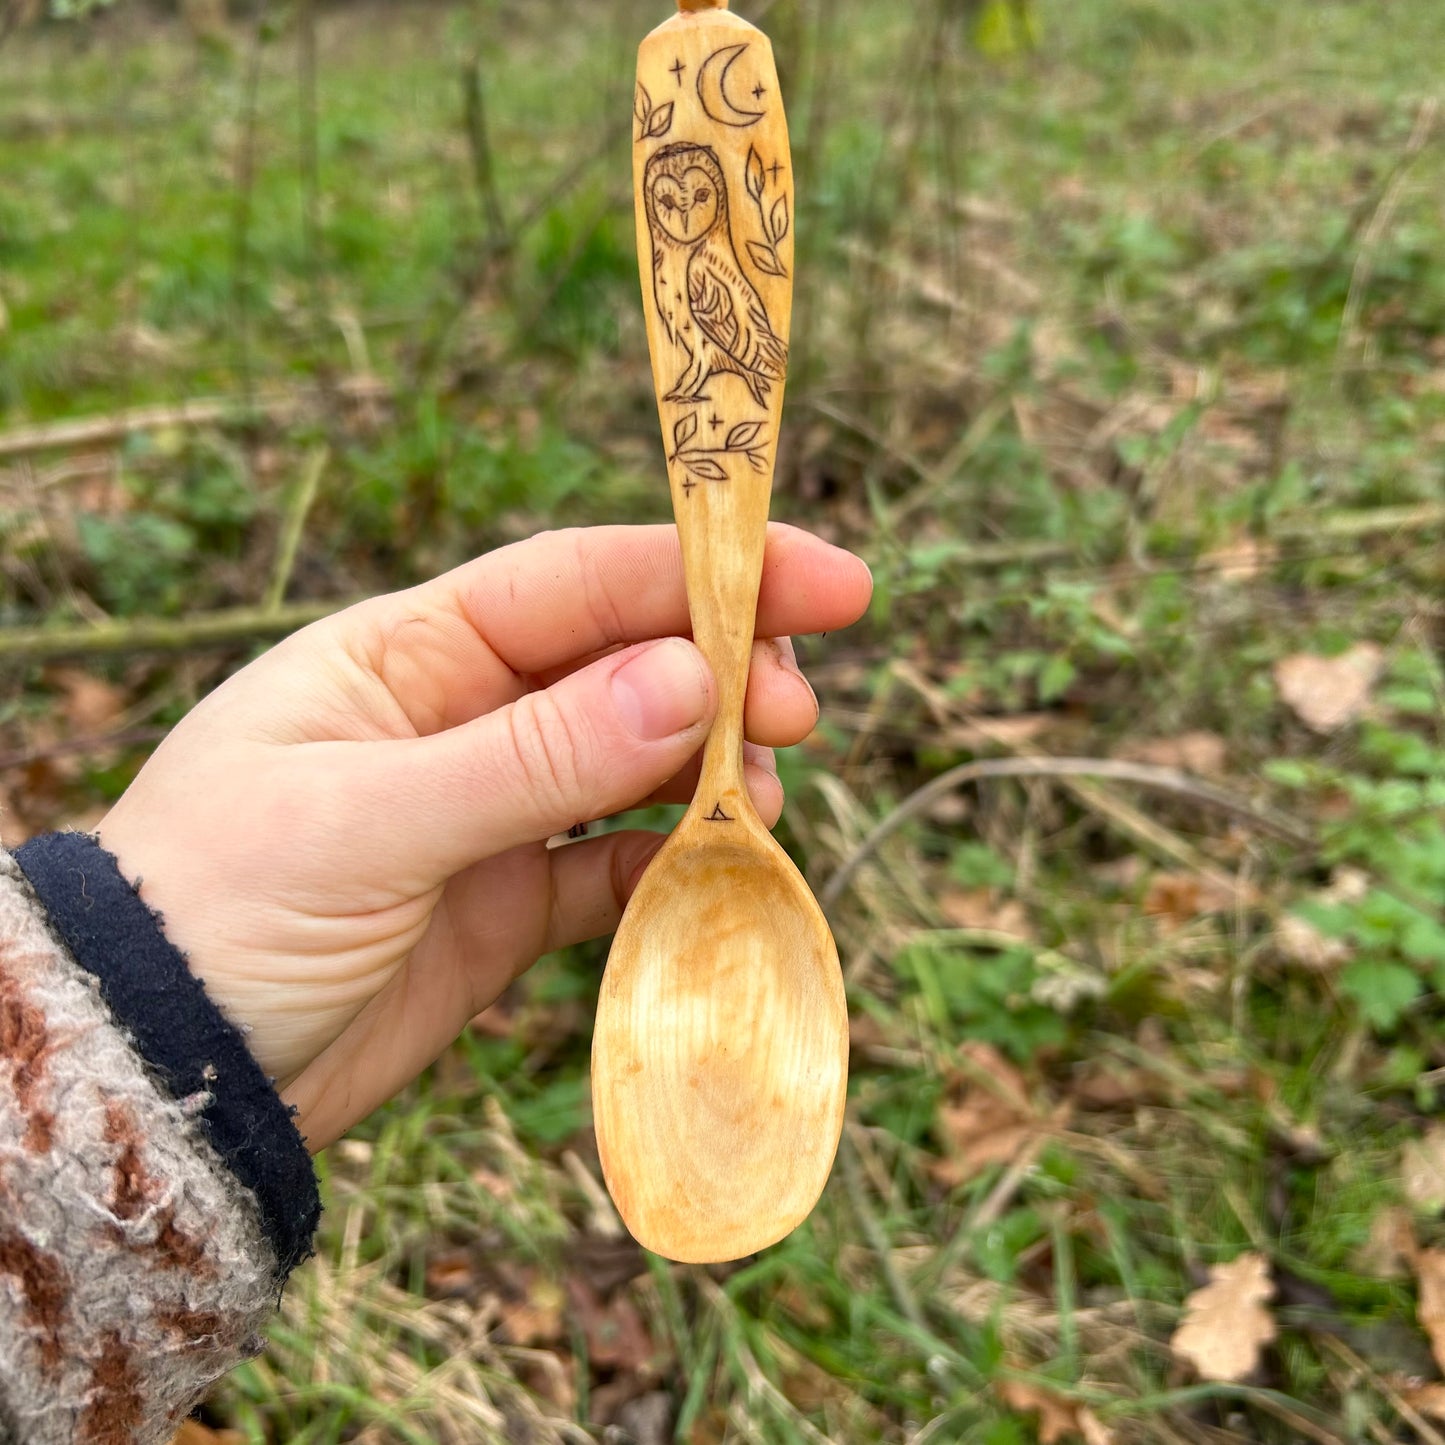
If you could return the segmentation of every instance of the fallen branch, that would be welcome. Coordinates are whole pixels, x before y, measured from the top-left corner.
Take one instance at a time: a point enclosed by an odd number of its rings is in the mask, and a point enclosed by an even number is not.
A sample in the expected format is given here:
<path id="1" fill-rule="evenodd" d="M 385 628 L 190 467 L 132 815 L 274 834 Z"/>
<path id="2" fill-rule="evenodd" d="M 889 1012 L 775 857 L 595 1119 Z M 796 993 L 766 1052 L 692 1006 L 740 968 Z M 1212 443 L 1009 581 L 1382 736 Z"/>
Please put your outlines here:
<path id="1" fill-rule="evenodd" d="M 0 435 L 0 459 L 23 456 L 43 451 L 101 445 L 119 445 L 132 435 L 170 428 L 193 428 L 260 416 L 274 422 L 288 421 L 325 400 L 318 388 L 301 388 L 259 395 L 249 404 L 244 398 L 220 396 L 189 399 L 178 403 L 131 409 L 120 413 L 17 428 Z M 387 399 L 392 394 L 390 385 L 376 377 L 354 377 L 341 382 L 336 389 L 344 399 L 359 402 Z"/>
<path id="2" fill-rule="evenodd" d="M 293 571 L 306 521 L 317 494 L 330 454 L 330 448 L 324 445 L 313 450 L 284 516 L 275 565 L 261 606 L 267 611 L 273 612 L 281 608 Z"/>
<path id="3" fill-rule="evenodd" d="M 118 749 L 146 746 L 159 743 L 171 729 L 163 727 L 145 727 L 126 731 L 65 739 L 34 747 L 0 754 L 0 773 L 28 767 L 36 763 L 61 757 L 101 753 Z"/>
<path id="4" fill-rule="evenodd" d="M 1240 797 L 1194 776 L 1175 769 L 1126 761 L 1075 757 L 1038 757 L 981 760 L 957 766 L 922 786 L 884 817 L 851 852 L 818 895 L 824 910 L 832 907 L 851 883 L 858 870 L 897 829 L 958 788 L 985 780 L 1009 778 L 1096 778 L 1132 784 L 1184 798 L 1214 808 L 1295 845 L 1313 849 L 1314 841 L 1299 822 L 1262 810 Z"/>
<path id="5" fill-rule="evenodd" d="M 0 663 L 49 661 L 55 658 L 157 651 L 196 650 L 284 636 L 350 605 L 358 599 L 338 599 L 297 603 L 277 608 L 246 607 L 175 619 L 135 618 L 82 626 L 25 628 L 0 630 Z"/>

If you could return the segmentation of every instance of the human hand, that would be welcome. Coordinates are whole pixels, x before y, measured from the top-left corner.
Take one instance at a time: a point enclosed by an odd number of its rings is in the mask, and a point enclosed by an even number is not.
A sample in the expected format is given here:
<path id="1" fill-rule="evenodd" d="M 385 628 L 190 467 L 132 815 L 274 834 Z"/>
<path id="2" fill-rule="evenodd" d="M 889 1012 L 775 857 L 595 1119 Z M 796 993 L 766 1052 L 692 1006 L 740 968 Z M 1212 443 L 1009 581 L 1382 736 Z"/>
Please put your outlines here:
<path id="1" fill-rule="evenodd" d="M 545 840 L 575 824 L 653 802 L 686 802 L 697 778 L 697 753 L 716 711 L 716 690 L 706 663 L 691 641 L 676 531 L 658 525 L 552 532 L 492 553 L 417 588 L 364 602 L 293 635 L 215 690 L 170 734 L 99 827 L 101 840 L 163 918 L 167 934 L 297 1112 L 297 1125 L 315 1152 L 415 1078 L 506 985 L 544 953 L 611 931 L 662 836 L 625 830 L 549 851 Z M 817 720 L 817 702 L 794 662 L 790 635 L 848 626 L 866 609 L 872 582 L 859 559 L 793 528 L 770 527 L 756 623 L 755 642 L 745 710 L 748 789 L 766 824 L 776 823 L 783 803 L 771 749 L 801 741 Z"/>

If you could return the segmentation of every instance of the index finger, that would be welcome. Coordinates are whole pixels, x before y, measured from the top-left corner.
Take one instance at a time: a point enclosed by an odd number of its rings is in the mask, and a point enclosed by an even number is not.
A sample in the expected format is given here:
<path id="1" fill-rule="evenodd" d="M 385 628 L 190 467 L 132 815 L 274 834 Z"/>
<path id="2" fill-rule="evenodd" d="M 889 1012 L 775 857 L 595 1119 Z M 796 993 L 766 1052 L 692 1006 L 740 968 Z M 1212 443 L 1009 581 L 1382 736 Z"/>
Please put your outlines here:
<path id="1" fill-rule="evenodd" d="M 517 674 L 536 674 L 608 647 L 669 635 L 691 635 L 680 548 L 675 527 L 657 525 L 601 527 L 546 533 L 491 553 L 417 589 L 413 598 L 460 614 L 500 659 Z M 755 628 L 762 637 L 822 632 L 852 624 L 865 612 L 871 593 L 871 575 L 861 559 L 800 529 L 776 522 L 769 527 Z"/>

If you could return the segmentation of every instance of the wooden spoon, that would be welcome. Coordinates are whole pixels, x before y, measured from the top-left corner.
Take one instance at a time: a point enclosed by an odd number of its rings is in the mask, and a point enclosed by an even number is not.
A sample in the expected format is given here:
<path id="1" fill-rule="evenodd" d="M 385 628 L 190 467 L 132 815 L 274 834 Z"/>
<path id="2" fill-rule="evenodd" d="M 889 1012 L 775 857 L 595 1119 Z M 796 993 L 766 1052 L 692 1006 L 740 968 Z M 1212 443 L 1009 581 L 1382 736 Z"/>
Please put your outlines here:
<path id="1" fill-rule="evenodd" d="M 791 304 L 793 186 L 788 138 L 770 43 L 760 31 L 727 11 L 727 0 L 679 0 L 681 12 L 649 35 L 640 49 L 633 130 L 639 250 L 645 314 L 695 638 L 711 664 L 721 696 L 693 804 L 634 892 L 613 945 L 601 991 L 592 1062 L 594 1112 L 603 1172 L 623 1219 L 641 1244 L 676 1261 L 719 1262 L 747 1255 L 783 1237 L 807 1216 L 826 1182 L 839 1142 L 845 1101 L 849 1025 L 836 949 L 820 907 L 751 804 L 742 774 L 743 711 L 785 377 Z"/>

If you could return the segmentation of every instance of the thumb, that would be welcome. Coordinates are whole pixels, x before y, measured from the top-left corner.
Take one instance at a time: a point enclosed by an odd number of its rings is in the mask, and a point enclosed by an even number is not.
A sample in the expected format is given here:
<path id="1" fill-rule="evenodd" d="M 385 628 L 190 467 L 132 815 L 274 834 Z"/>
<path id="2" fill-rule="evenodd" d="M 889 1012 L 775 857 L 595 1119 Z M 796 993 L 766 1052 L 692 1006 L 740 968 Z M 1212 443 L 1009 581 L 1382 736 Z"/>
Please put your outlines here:
<path id="1" fill-rule="evenodd" d="M 367 790 L 382 807 L 397 872 L 428 888 L 477 861 L 633 806 L 681 769 L 702 742 L 716 711 L 716 691 L 704 656 L 690 641 L 669 637 L 614 653 L 540 690 L 453 729 L 423 738 L 366 744 Z"/>

